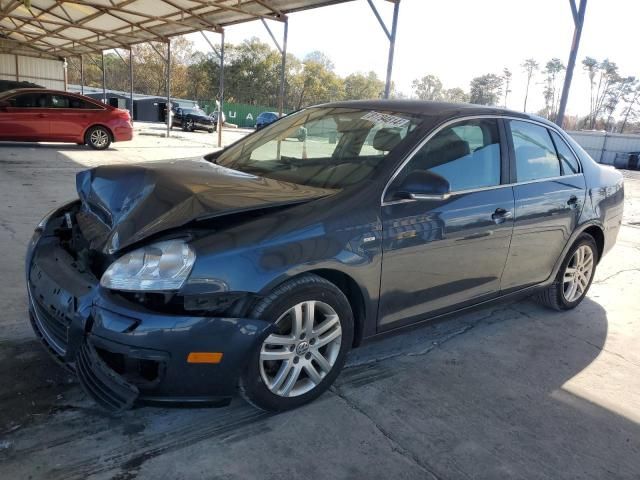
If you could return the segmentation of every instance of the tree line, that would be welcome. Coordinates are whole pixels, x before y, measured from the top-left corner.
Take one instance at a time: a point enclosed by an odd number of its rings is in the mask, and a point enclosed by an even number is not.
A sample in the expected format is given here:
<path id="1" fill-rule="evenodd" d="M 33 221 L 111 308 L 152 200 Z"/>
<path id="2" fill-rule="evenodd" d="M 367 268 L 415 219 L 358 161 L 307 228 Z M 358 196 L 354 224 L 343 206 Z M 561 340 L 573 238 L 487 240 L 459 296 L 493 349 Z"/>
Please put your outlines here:
<path id="1" fill-rule="evenodd" d="M 588 103 L 590 112 L 585 116 L 565 116 L 565 128 L 576 129 L 595 129 L 621 133 L 640 130 L 640 82 L 635 76 L 622 76 L 616 63 L 606 59 L 600 61 L 587 55 L 582 62 L 583 69 L 589 80 L 590 87 Z M 459 102 L 496 106 L 506 106 L 512 85 L 512 71 L 505 67 L 501 74 L 489 73 L 473 78 L 470 83 L 468 92 L 458 88 L 445 88 L 437 76 L 429 74 L 412 82 L 413 95 L 424 100 Z M 542 70 L 539 62 L 532 58 L 527 58 L 520 66 L 524 74 L 524 98 L 522 110 L 526 112 L 531 88 L 541 74 L 542 92 L 544 107 L 535 113 L 552 121 L 556 120 L 566 67 L 559 58 L 553 58 L 546 62 Z"/>
<path id="2" fill-rule="evenodd" d="M 636 77 L 622 75 L 616 63 L 608 59 L 600 61 L 587 55 L 582 62 L 582 67 L 590 85 L 589 98 L 583 103 L 589 106 L 589 113 L 583 117 L 565 116 L 565 127 L 573 129 L 595 129 L 616 132 L 635 131 L 640 129 L 640 83 Z M 344 77 L 337 74 L 330 57 L 316 50 L 301 59 L 292 54 L 287 54 L 285 78 L 285 110 L 289 111 L 315 104 L 341 100 L 381 98 L 384 90 L 384 83 L 374 72 L 350 74 Z M 225 44 L 225 102 L 277 107 L 281 70 L 281 56 L 278 50 L 256 38 L 249 38 L 241 44 Z M 218 46 L 207 52 L 197 50 L 192 42 L 184 36 L 172 39 L 171 93 L 174 98 L 194 99 L 201 103 L 214 101 L 219 98 L 220 61 Z M 501 73 L 488 73 L 472 78 L 468 90 L 458 87 L 446 88 L 437 76 L 429 74 L 412 82 L 412 96 L 420 99 L 472 103 L 484 105 L 507 106 L 513 84 L 513 72 L 505 67 Z M 532 86 L 541 84 L 544 107 L 534 113 L 554 121 L 557 115 L 566 67 L 559 58 L 552 58 L 542 65 L 535 58 L 527 58 L 520 66 L 523 76 L 524 96 L 522 110 L 527 112 Z M 166 64 L 161 55 L 166 55 L 166 45 L 147 43 L 132 46 L 134 69 L 134 92 L 162 96 L 166 95 Z M 125 91 L 129 89 L 128 55 L 111 52 L 105 54 L 106 88 Z M 85 85 L 99 87 L 103 83 L 99 57 L 84 56 Z M 72 60 L 68 71 L 70 83 L 80 83 L 78 62 Z M 400 98 L 405 96 L 392 87 L 392 96 Z"/>
<path id="3" fill-rule="evenodd" d="M 333 62 L 323 52 L 315 51 L 300 59 L 292 54 L 287 54 L 285 78 L 285 110 L 295 110 L 310 105 L 341 100 L 380 98 L 384 90 L 384 83 L 374 72 L 356 73 L 341 78 L 335 71 Z M 256 38 L 251 38 L 239 44 L 225 44 L 224 89 L 225 102 L 243 103 L 276 107 L 278 103 L 279 85 L 281 74 L 281 55 L 276 49 Z M 193 43 L 183 36 L 172 40 L 170 77 L 172 97 L 196 100 L 201 103 L 219 99 L 220 61 L 218 47 L 213 51 L 205 52 L 196 50 Z M 146 43 L 132 46 L 134 76 L 133 87 L 135 93 L 166 96 L 166 63 L 161 55 L 166 55 L 166 45 Z M 110 52 L 104 55 L 107 89 L 129 91 L 129 77 L 128 54 Z M 101 58 L 85 56 L 84 63 L 85 86 L 102 87 Z M 77 60 L 73 59 L 68 69 L 69 83 L 80 83 L 80 74 Z"/>

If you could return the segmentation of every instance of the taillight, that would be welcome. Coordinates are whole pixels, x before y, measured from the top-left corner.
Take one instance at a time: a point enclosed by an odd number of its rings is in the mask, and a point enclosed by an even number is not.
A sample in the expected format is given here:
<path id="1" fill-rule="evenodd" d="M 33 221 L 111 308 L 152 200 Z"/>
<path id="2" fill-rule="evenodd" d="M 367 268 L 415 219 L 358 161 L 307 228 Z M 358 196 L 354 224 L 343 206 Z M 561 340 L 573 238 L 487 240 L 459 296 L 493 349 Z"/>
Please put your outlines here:
<path id="1" fill-rule="evenodd" d="M 116 109 L 115 111 L 117 116 L 120 118 L 123 118 L 127 120 L 130 120 L 130 114 L 128 110 L 122 109 Z"/>

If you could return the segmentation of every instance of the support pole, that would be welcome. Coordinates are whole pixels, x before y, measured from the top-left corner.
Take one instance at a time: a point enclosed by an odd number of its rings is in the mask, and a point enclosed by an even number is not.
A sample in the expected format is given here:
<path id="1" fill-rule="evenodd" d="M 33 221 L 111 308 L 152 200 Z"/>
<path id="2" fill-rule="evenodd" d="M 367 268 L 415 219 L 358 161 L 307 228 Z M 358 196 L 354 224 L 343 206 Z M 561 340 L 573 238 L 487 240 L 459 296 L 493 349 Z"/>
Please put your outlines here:
<path id="1" fill-rule="evenodd" d="M 131 110 L 130 112 L 131 122 L 133 125 L 134 118 L 134 114 L 133 91 L 133 69 L 132 50 L 130 46 L 129 51 L 129 65 L 130 87 L 130 105 Z"/>
<path id="2" fill-rule="evenodd" d="M 384 98 L 388 99 L 390 95 L 391 82 L 393 66 L 398 17 L 399 11 L 400 0 L 388 0 L 394 3 L 394 7 L 393 14 L 391 32 L 387 27 L 375 5 L 372 0 L 367 0 L 375 16 L 388 39 L 389 43 L 389 48 L 386 78 L 385 83 Z"/>
<path id="3" fill-rule="evenodd" d="M 81 94 L 84 95 L 84 74 L 83 57 L 84 56 L 80 55 L 80 76 L 81 90 Z"/>
<path id="4" fill-rule="evenodd" d="M 393 18 L 390 39 L 389 51 L 387 67 L 387 72 L 385 86 L 384 98 L 388 99 L 390 95 L 391 82 L 394 56 L 396 35 L 397 29 L 397 25 L 399 10 L 400 0 L 397 0 L 394 4 Z"/>
<path id="5" fill-rule="evenodd" d="M 264 18 L 260 19 L 271 38 L 277 49 L 280 53 L 282 58 L 281 61 L 281 69 L 280 82 L 278 96 L 278 111 L 279 117 L 282 117 L 284 109 L 285 82 L 286 72 L 286 59 L 288 35 L 288 17 L 282 15 L 282 20 L 284 24 L 283 39 L 283 43 L 281 47 L 268 24 Z"/>
<path id="6" fill-rule="evenodd" d="M 587 0 L 580 0 L 580 4 L 579 9 L 576 9 L 575 0 L 569 0 L 570 5 L 572 10 L 572 14 L 574 22 L 574 33 L 564 82 L 563 89 L 555 122 L 558 126 L 562 127 L 570 88 L 578 50 L 585 16 Z"/>
<path id="7" fill-rule="evenodd" d="M 64 90 L 67 91 L 68 91 L 68 64 L 66 58 L 65 58 L 63 62 L 64 84 Z"/>
<path id="8" fill-rule="evenodd" d="M 284 112 L 285 94 L 286 72 L 286 58 L 287 52 L 288 30 L 288 18 L 286 18 L 284 22 L 283 42 L 281 54 L 282 55 L 281 72 L 279 95 L 279 117 L 283 117 L 282 116 Z"/>
<path id="9" fill-rule="evenodd" d="M 222 146 L 222 137 L 223 119 L 224 97 L 224 45 L 225 35 L 224 28 L 220 30 L 221 37 L 220 60 L 220 68 L 219 91 L 218 119 L 217 124 L 217 145 L 220 149 Z"/>
<path id="10" fill-rule="evenodd" d="M 170 82 L 171 55 L 171 40 L 167 38 L 167 49 L 166 66 L 167 66 L 166 73 L 166 91 L 167 97 L 166 112 L 166 116 L 167 132 L 166 135 L 168 139 L 170 137 L 171 123 L 171 104 L 170 91 L 171 87 Z"/>
<path id="11" fill-rule="evenodd" d="M 101 62 L 102 76 L 103 97 L 103 103 L 107 104 L 106 103 L 106 76 L 104 60 L 104 51 L 105 50 L 101 51 L 101 56 L 102 64 Z"/>

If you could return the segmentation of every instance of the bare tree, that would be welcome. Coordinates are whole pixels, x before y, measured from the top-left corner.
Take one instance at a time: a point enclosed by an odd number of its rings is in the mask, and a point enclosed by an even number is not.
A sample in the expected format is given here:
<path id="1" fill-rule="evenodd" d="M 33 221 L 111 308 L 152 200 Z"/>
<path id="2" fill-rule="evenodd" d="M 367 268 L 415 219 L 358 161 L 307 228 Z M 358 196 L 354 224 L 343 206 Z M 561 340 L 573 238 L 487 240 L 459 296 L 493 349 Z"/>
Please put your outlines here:
<path id="1" fill-rule="evenodd" d="M 508 69 L 510 68 L 505 67 L 503 70 L 504 92 L 504 105 L 505 109 L 507 106 L 507 102 L 509 93 L 511 92 L 510 87 L 512 76 L 512 72 Z"/>
<path id="2" fill-rule="evenodd" d="M 590 83 L 590 100 L 589 121 L 589 125 L 591 129 L 593 122 L 592 119 L 592 115 L 594 111 L 595 99 L 595 79 L 598 67 L 598 61 L 594 58 L 587 56 L 582 60 L 583 68 L 587 73 Z"/>
<path id="3" fill-rule="evenodd" d="M 530 58 L 525 60 L 521 66 L 525 72 L 527 76 L 527 81 L 526 86 L 524 104 L 523 109 L 526 113 L 527 107 L 527 103 L 530 84 L 532 79 L 535 74 L 535 72 L 539 70 L 539 64 L 532 58 Z"/>
<path id="4" fill-rule="evenodd" d="M 640 102 L 640 84 L 638 80 L 634 80 L 633 84 L 631 85 L 627 94 L 623 96 L 622 100 L 626 105 L 623 111 L 623 118 L 622 123 L 620 129 L 620 133 L 624 133 L 624 130 L 630 118 L 633 118 L 637 113 L 636 108 Z"/>

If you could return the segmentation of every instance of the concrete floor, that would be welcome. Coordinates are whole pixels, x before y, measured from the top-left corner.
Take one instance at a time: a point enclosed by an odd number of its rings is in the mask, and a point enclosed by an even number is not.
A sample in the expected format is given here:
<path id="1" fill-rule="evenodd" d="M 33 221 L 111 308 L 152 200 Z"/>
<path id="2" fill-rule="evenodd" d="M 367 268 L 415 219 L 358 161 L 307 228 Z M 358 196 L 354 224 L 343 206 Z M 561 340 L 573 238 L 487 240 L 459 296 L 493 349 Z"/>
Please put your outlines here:
<path id="1" fill-rule="evenodd" d="M 211 151 L 212 135 L 180 133 L 180 139 L 140 135 L 132 142 L 117 144 L 105 153 L 74 146 L 0 144 L 0 384 L 0 477 L 8 479 L 141 479 L 348 478 L 485 479 L 640 478 L 640 300 L 640 175 L 627 172 L 625 222 L 615 249 L 601 262 L 589 296 L 578 309 L 568 313 L 550 312 L 530 301 L 499 305 L 381 340 L 352 352 L 348 366 L 331 391 L 309 406 L 277 416 L 260 413 L 237 399 L 226 409 L 170 409 L 142 408 L 112 417 L 94 408 L 75 382 L 44 353 L 28 326 L 23 275 L 23 254 L 34 225 L 46 211 L 74 195 L 74 173 L 97 164 L 193 156 Z M 243 133 L 236 131 L 225 133 L 226 144 Z"/>

